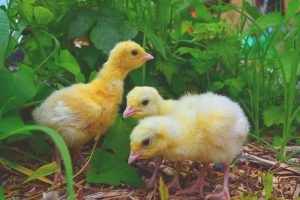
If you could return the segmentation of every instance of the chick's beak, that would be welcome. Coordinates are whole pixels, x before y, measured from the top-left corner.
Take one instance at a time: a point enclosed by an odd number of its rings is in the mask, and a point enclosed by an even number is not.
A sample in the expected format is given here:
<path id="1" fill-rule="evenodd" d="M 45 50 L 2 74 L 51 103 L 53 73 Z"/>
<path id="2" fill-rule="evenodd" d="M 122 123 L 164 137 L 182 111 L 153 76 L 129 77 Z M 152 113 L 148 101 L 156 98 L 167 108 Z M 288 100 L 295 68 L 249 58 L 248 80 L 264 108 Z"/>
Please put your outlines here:
<path id="1" fill-rule="evenodd" d="M 145 54 L 142 58 L 143 60 L 148 61 L 153 59 L 155 58 L 151 55 L 147 53 L 145 53 Z"/>
<path id="2" fill-rule="evenodd" d="M 123 113 L 123 117 L 126 118 L 131 116 L 135 114 L 140 111 L 141 111 L 141 110 L 134 108 L 136 107 L 131 106 L 127 106 Z"/>
<path id="3" fill-rule="evenodd" d="M 142 154 L 142 153 L 131 151 L 131 152 L 128 159 L 128 164 L 131 164 L 132 163 L 139 158 Z"/>

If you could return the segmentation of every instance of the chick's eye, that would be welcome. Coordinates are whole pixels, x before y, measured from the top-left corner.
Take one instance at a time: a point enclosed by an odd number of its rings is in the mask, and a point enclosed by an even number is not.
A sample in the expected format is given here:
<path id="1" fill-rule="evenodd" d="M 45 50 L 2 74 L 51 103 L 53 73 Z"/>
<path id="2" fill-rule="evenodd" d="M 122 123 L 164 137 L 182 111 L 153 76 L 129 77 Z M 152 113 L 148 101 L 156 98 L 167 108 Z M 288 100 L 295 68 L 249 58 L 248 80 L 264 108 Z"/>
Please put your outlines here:
<path id="1" fill-rule="evenodd" d="M 143 107 L 144 106 L 148 105 L 149 101 L 150 100 L 145 100 L 143 101 L 142 102 Z"/>
<path id="2" fill-rule="evenodd" d="M 148 146 L 150 144 L 150 140 L 148 139 L 147 139 L 142 142 L 143 146 Z"/>
<path id="3" fill-rule="evenodd" d="M 131 53 L 134 57 L 135 56 L 139 53 L 135 50 L 132 50 Z"/>

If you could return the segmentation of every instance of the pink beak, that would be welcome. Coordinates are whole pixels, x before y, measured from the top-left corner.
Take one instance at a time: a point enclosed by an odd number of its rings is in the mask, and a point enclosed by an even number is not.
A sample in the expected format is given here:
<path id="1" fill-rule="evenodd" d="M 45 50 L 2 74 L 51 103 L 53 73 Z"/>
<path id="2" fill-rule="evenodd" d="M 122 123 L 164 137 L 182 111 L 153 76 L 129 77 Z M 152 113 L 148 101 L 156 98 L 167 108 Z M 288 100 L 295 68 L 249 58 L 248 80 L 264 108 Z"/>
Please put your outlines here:
<path id="1" fill-rule="evenodd" d="M 131 116 L 135 114 L 141 110 L 139 110 L 137 109 L 132 106 L 127 106 L 124 112 L 123 113 L 123 117 L 126 118 Z"/>
<path id="2" fill-rule="evenodd" d="M 139 158 L 142 154 L 143 153 L 138 153 L 131 151 L 130 155 L 128 159 L 128 164 L 131 164 L 132 163 Z"/>
<path id="3" fill-rule="evenodd" d="M 146 61 L 148 61 L 153 59 L 155 58 L 151 55 L 147 53 L 146 53 L 144 57 L 143 55 L 143 59 Z"/>

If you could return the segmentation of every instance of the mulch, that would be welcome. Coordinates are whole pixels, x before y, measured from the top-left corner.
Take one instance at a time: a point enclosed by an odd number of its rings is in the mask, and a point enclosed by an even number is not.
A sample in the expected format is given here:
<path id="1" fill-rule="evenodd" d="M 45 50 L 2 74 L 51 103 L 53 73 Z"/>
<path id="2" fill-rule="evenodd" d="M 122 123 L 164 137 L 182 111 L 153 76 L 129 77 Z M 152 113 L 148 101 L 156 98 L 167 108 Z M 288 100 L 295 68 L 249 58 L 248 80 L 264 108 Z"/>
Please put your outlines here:
<path id="1" fill-rule="evenodd" d="M 241 153 L 232 165 L 230 177 L 230 193 L 232 199 L 265 199 L 265 192 L 263 178 L 263 173 L 273 174 L 272 189 L 271 199 L 300 199 L 300 157 L 299 153 L 294 156 L 284 163 L 277 161 L 275 153 L 272 149 L 252 143 L 248 143 L 243 148 Z M 53 189 L 47 184 L 37 180 L 26 183 L 23 183 L 27 177 L 0 164 L 0 183 L 4 188 L 6 199 L 22 200 L 37 199 L 47 199 L 52 200 L 67 199 L 65 184 Z M 85 182 L 84 175 L 76 178 L 77 187 L 76 191 L 78 196 L 88 200 L 97 199 L 106 199 L 104 200 L 121 199 L 140 200 L 147 199 L 160 199 L 158 189 L 142 187 L 135 187 L 123 185 L 119 186 L 111 186 L 104 184 L 89 184 Z M 222 166 L 218 165 L 211 165 L 205 180 L 210 185 L 205 188 L 204 194 L 219 191 L 222 187 L 223 179 Z M 187 161 L 182 164 L 181 176 L 180 178 L 182 187 L 190 186 L 196 179 L 202 163 Z M 151 176 L 154 169 L 155 161 L 139 161 L 133 165 L 145 181 L 148 181 Z M 160 174 L 166 183 L 170 181 L 175 172 L 175 162 L 169 161 L 165 161 L 160 168 Z M 202 199 L 196 194 L 175 195 L 176 191 L 171 190 L 169 193 L 169 199 L 179 200 L 188 199 Z M 287 152 L 299 150 L 300 146 L 287 146 Z"/>

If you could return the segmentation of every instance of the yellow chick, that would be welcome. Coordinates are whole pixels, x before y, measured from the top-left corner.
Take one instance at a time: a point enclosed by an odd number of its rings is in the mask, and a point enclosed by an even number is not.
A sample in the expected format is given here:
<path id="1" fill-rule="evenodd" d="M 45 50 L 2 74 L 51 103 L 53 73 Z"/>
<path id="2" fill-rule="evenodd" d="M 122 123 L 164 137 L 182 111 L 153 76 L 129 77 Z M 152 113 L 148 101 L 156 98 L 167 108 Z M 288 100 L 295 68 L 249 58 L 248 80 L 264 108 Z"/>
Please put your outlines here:
<path id="1" fill-rule="evenodd" d="M 172 110 L 173 106 L 175 102 L 174 100 L 167 100 L 163 99 L 155 88 L 146 86 L 141 87 L 139 86 L 135 86 L 127 95 L 127 106 L 124 112 L 123 113 L 123 118 L 132 117 L 139 119 L 150 116 L 163 115 L 169 114 Z"/>
<path id="2" fill-rule="evenodd" d="M 33 112 L 33 118 L 36 123 L 55 129 L 63 138 L 67 146 L 73 150 L 81 161 L 84 162 L 84 159 L 81 154 L 80 149 L 85 143 L 92 139 L 98 139 L 107 129 L 113 125 L 120 104 L 122 99 L 124 79 L 130 71 L 138 68 L 145 62 L 154 58 L 149 54 L 138 44 L 132 41 L 125 41 L 117 44 L 111 51 L 108 59 L 101 69 L 97 76 L 92 82 L 85 84 L 75 84 L 54 92 L 38 107 Z M 59 166 L 61 160 L 59 152 L 55 149 L 54 154 Z M 61 175 L 55 177 L 54 182 L 57 182 Z"/>
<path id="3" fill-rule="evenodd" d="M 126 95 L 127 101 L 127 106 L 123 113 L 123 118 L 133 117 L 137 119 L 141 119 L 150 116 L 157 116 L 170 114 L 176 101 L 174 100 L 167 100 L 163 99 L 159 93 L 155 88 L 146 86 L 136 86 Z M 153 187 L 156 185 L 158 174 L 159 168 L 164 158 L 159 157 L 156 163 L 154 172 L 147 185 L 149 187 Z M 175 188 L 181 190 L 179 179 L 180 164 L 179 161 L 176 165 L 176 173 L 172 181 L 168 185 L 169 188 Z"/>
<path id="4" fill-rule="evenodd" d="M 199 95 L 188 95 L 183 97 L 175 103 L 172 113 L 167 116 L 148 117 L 140 121 L 138 125 L 134 128 L 130 136 L 131 144 L 131 153 L 127 162 L 131 163 L 137 159 L 150 158 L 150 157 L 159 156 L 180 161 L 187 160 L 199 160 L 207 166 L 208 163 L 224 163 L 224 179 L 223 188 L 220 193 L 207 195 L 205 199 L 217 198 L 230 199 L 228 184 L 230 165 L 232 161 L 239 152 L 241 147 L 246 140 L 249 130 L 249 123 L 243 111 L 238 104 L 234 102 L 227 97 L 210 93 L 206 93 Z M 200 175 L 197 180 L 195 185 L 179 193 L 190 192 L 198 192 L 202 194 L 204 183 L 204 176 Z"/>

